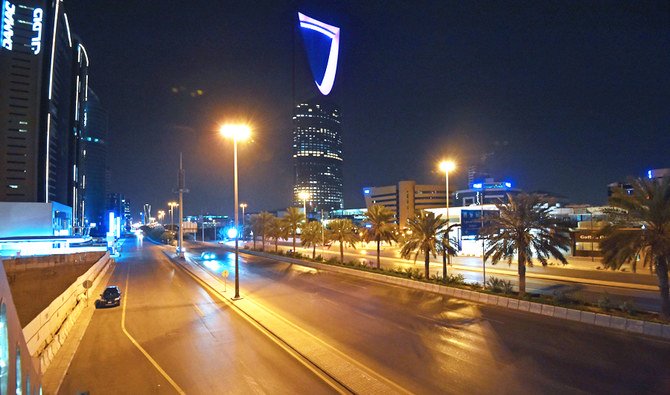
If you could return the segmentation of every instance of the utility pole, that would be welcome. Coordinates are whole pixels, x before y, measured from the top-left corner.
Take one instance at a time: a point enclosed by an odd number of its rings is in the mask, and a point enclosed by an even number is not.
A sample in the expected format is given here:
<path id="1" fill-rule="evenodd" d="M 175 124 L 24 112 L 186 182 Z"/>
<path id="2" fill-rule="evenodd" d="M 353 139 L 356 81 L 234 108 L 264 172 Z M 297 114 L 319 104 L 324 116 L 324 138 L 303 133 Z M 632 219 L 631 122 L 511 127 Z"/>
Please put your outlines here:
<path id="1" fill-rule="evenodd" d="M 178 191 L 179 195 L 179 227 L 178 250 L 177 257 L 184 257 L 183 246 L 183 193 L 188 192 L 188 189 L 185 188 L 185 175 L 183 165 L 182 153 L 180 153 L 179 183 L 179 187 Z"/>

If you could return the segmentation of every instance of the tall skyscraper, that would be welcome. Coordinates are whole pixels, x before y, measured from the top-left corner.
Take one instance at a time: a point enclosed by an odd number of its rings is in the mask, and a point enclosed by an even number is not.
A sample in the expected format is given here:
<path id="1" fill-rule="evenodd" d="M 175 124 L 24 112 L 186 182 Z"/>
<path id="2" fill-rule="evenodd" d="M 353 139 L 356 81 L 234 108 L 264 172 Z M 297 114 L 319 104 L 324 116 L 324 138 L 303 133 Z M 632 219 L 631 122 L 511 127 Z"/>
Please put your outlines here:
<path id="1" fill-rule="evenodd" d="M 298 205 L 304 204 L 299 196 L 303 192 L 307 192 L 309 196 L 308 200 L 311 204 L 311 211 L 308 207 L 308 212 L 324 210 L 328 211 L 343 208 L 342 151 L 341 128 L 339 109 L 333 104 L 321 98 L 317 98 L 297 105 L 294 116 L 293 154 L 295 173 L 295 182 L 293 190 L 294 202 Z"/>
<path id="2" fill-rule="evenodd" d="M 108 112 L 103 108 L 97 95 L 89 88 L 87 101 L 84 108 L 83 123 L 83 131 L 81 139 L 81 164 L 80 168 L 81 178 L 81 191 L 79 205 L 84 224 L 90 224 L 95 223 L 97 228 L 104 224 L 105 216 L 105 200 L 107 195 L 106 184 L 107 142 Z"/>
<path id="3" fill-rule="evenodd" d="M 326 97 L 333 89 L 336 74 L 339 51 L 340 29 L 302 14 L 298 13 L 299 26 L 307 56 L 318 92 L 314 98 L 299 103 L 294 107 L 293 121 L 294 125 L 293 136 L 294 183 L 293 198 L 295 206 L 302 206 L 304 202 L 300 195 L 307 193 L 307 213 L 343 209 L 343 195 L 341 117 L 339 107 Z"/>
<path id="4" fill-rule="evenodd" d="M 73 218 L 79 218 L 77 205 L 80 182 L 78 165 L 79 159 L 79 143 L 81 135 L 81 118 L 87 95 L 88 73 L 88 57 L 85 49 L 79 40 L 71 34 L 68 19 L 61 0 L 3 0 L 1 5 L 2 47 L 0 51 L 0 147 L 0 201 L 27 202 L 58 202 L 73 208 Z"/>

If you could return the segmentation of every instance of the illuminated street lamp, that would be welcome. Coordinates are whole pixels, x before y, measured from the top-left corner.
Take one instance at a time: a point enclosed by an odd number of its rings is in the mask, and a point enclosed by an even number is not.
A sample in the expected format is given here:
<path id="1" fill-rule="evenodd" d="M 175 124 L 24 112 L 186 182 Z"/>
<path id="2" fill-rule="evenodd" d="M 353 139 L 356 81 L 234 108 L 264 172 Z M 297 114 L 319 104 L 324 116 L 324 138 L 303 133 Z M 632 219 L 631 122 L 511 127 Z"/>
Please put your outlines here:
<path id="1" fill-rule="evenodd" d="M 242 203 L 238 206 L 242 209 L 242 230 L 244 236 L 245 218 L 245 209 L 249 206 L 245 203 Z"/>
<path id="2" fill-rule="evenodd" d="M 454 162 L 446 160 L 448 161 L 443 161 L 439 164 L 440 170 L 445 173 L 446 184 L 445 188 L 446 196 L 446 214 L 448 223 L 450 222 L 449 211 L 449 196 L 450 198 L 449 189 L 449 173 L 454 170 L 456 166 Z"/>
<path id="3" fill-rule="evenodd" d="M 308 192 L 304 191 L 303 191 L 299 193 L 298 196 L 302 201 L 303 199 L 303 206 L 305 218 L 306 223 L 307 221 L 306 201 L 310 198 L 310 194 Z"/>
<path id="4" fill-rule="evenodd" d="M 171 227 L 170 230 L 173 231 L 174 231 L 174 208 L 179 206 L 180 205 L 176 202 L 168 202 L 168 206 L 170 207 L 171 223 Z"/>
<path id="5" fill-rule="evenodd" d="M 162 223 L 161 221 L 164 219 L 165 215 L 165 211 L 161 210 L 160 210 L 156 213 L 158 213 L 158 219 L 159 223 L 163 224 Z"/>
<path id="6" fill-rule="evenodd" d="M 236 231 L 238 227 L 238 209 L 239 205 L 238 198 L 238 174 L 237 151 L 237 145 L 238 141 L 243 141 L 249 138 L 251 133 L 251 130 L 249 126 L 241 124 L 229 124 L 221 126 L 220 133 L 226 138 L 233 140 L 234 160 L 234 205 L 235 209 L 234 214 L 234 223 Z M 235 294 L 234 299 L 240 299 L 239 290 L 239 249 L 238 244 L 239 236 L 239 232 L 235 231 Z"/>

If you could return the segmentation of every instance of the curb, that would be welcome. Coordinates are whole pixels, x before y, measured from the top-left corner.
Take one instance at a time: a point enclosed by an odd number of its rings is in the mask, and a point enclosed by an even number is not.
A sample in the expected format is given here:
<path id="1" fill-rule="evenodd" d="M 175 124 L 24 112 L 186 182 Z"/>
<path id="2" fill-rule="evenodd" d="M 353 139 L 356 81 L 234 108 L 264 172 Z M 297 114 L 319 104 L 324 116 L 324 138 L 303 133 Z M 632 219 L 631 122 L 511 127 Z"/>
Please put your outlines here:
<path id="1" fill-rule="evenodd" d="M 670 340 L 670 324 L 664 324 L 616 316 L 608 314 L 597 313 L 505 297 L 436 284 L 429 283 L 380 274 L 324 264 L 249 250 L 240 250 L 240 252 L 249 255 L 262 257 L 275 260 L 358 277 L 417 290 L 426 291 L 468 300 L 479 303 L 551 317 L 564 320 L 572 321 L 638 334 L 642 334 Z"/>

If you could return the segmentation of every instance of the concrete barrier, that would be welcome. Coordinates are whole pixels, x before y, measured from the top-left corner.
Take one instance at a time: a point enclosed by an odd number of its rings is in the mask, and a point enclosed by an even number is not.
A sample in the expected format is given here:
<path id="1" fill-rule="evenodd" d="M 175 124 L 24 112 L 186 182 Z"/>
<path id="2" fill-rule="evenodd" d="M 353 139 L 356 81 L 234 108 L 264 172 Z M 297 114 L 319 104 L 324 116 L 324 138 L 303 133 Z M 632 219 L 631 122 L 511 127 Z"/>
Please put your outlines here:
<path id="1" fill-rule="evenodd" d="M 103 277 L 112 261 L 107 252 L 83 274 L 76 279 L 74 283 L 53 301 L 29 323 L 22 329 L 30 354 L 40 360 L 42 371 L 46 370 L 54 356 L 66 338 L 70 330 L 80 315 L 84 306 L 87 302 L 86 291 L 83 285 L 84 281 L 89 280 L 93 283 L 91 289 L 95 289 Z"/>

